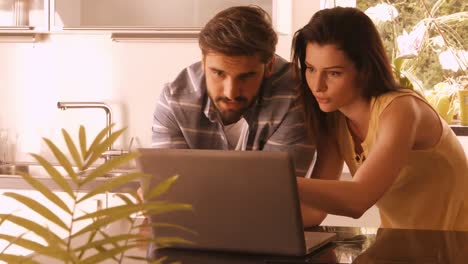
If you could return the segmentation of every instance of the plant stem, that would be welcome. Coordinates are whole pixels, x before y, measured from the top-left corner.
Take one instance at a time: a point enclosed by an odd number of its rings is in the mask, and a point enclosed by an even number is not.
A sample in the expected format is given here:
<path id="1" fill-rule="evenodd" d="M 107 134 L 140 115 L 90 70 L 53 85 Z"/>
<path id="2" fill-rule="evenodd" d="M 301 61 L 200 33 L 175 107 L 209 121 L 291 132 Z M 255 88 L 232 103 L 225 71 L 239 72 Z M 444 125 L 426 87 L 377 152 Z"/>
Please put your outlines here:
<path id="1" fill-rule="evenodd" d="M 429 10 L 425 1 L 426 0 L 420 0 L 420 1 L 423 6 L 428 18 L 430 18 L 430 22 L 432 22 L 433 23 L 436 30 L 440 35 L 444 41 L 445 45 L 449 43 L 444 33 L 443 33 L 435 19 Z M 452 48 L 449 48 L 450 53 L 453 55 L 458 65 L 462 71 L 466 74 L 465 70 L 464 70 L 463 66 L 457 56 Z M 465 67 L 466 69 L 466 65 L 464 65 Z"/>
<path id="2" fill-rule="evenodd" d="M 391 61 L 393 62 L 397 55 L 398 49 L 397 35 L 397 31 L 396 18 L 393 17 L 393 13 L 391 14 L 392 18 L 391 22 L 392 26 L 392 32 L 393 38 L 392 36 L 393 42 L 392 56 Z M 389 5 L 392 5 L 389 0 L 384 1 Z M 398 70 L 398 75 L 399 73 L 399 68 Z"/>
<path id="3" fill-rule="evenodd" d="M 71 216 L 71 220 L 68 237 L 67 246 L 67 251 L 70 255 L 71 251 L 72 234 L 75 221 L 75 216 L 77 205 L 77 200 L 79 192 L 79 190 L 78 189 L 75 193 L 75 198 L 73 202 L 73 207 Z M 65 263 L 68 263 L 68 259 L 67 262 Z M 74 252 L 73 253 L 74 255 Z"/>

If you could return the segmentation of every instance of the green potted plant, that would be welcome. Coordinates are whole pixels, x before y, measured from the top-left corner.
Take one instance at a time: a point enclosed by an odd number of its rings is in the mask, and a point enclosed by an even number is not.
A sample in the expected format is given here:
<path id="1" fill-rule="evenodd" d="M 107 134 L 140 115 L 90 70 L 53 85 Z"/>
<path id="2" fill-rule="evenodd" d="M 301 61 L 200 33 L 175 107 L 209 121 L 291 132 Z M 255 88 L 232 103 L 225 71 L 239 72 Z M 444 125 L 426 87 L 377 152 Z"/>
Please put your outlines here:
<path id="1" fill-rule="evenodd" d="M 118 205 L 90 212 L 79 212 L 79 205 L 93 200 L 96 195 L 109 193 L 118 188 L 151 176 L 134 170 L 121 176 L 106 180 L 101 184 L 94 184 L 92 188 L 88 188 L 86 193 L 81 192 L 87 185 L 139 156 L 137 152 L 130 152 L 114 158 L 102 164 L 96 162 L 103 153 L 122 133 L 124 129 L 119 130 L 106 137 L 110 127 L 103 129 L 96 137 L 88 148 L 85 129 L 82 125 L 79 130 L 79 143 L 75 144 L 67 131 L 62 130 L 63 135 L 70 158 L 51 141 L 44 137 L 44 141 L 66 173 L 61 174 L 51 162 L 36 154 L 31 154 L 59 187 L 60 191 L 66 194 L 71 202 L 66 203 L 53 191 L 41 183 L 38 179 L 27 173 L 19 173 L 22 178 L 31 185 L 32 190 L 36 191 L 58 208 L 53 210 L 25 194 L 14 192 L 5 192 L 4 196 L 10 197 L 50 222 L 50 225 L 43 225 L 31 219 L 13 214 L 0 214 L 0 226 L 8 222 L 15 224 L 24 229 L 24 233 L 14 235 L 10 234 L 0 233 L 0 240 L 6 240 L 9 244 L 0 254 L 0 260 L 9 263 L 40 263 L 36 260 L 44 257 L 57 260 L 62 263 L 99 263 L 110 260 L 114 263 L 124 263 L 129 259 L 154 263 L 162 263 L 163 259 L 151 260 L 141 256 L 132 256 L 128 254 L 133 249 L 140 247 L 142 243 L 153 243 L 165 245 L 172 243 L 191 243 L 181 238 L 173 237 L 158 237 L 154 238 L 146 236 L 137 231 L 142 228 L 148 228 L 154 225 L 171 226 L 175 228 L 183 228 L 167 223 L 156 223 L 150 224 L 138 222 L 135 216 L 144 212 L 151 214 L 157 214 L 177 210 L 191 210 L 191 205 L 164 201 L 143 201 L 136 189 L 130 190 L 125 194 L 120 192 L 115 194 L 122 202 Z M 165 192 L 176 180 L 178 176 L 173 176 L 145 193 L 145 199 L 153 198 Z M 107 227 L 120 221 L 127 221 L 128 233 L 110 234 L 105 231 Z M 22 255 L 6 253 L 6 249 L 12 245 L 20 246 L 35 253 L 28 255 Z M 28 233 L 33 233 L 43 241 L 27 238 Z M 65 239 L 56 234 L 66 232 Z"/>

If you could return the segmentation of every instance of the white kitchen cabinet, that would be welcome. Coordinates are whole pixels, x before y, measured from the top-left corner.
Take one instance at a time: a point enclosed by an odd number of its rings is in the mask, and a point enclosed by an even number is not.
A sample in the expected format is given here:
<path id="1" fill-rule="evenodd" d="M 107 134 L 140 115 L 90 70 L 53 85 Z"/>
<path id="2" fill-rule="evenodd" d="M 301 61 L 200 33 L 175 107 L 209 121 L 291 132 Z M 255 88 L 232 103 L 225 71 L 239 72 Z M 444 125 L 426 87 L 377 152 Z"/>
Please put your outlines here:
<path id="1" fill-rule="evenodd" d="M 259 5 L 271 15 L 273 24 L 277 32 L 285 34 L 291 34 L 293 0 L 174 0 L 168 1 L 162 0 L 51 0 L 51 14 L 50 25 L 51 31 L 65 32 L 75 30 L 81 31 L 90 30 L 105 30 L 115 33 L 126 33 L 124 38 L 141 37 L 168 38 L 196 38 L 199 31 L 211 17 L 220 11 L 230 6 L 247 5 Z"/>
<path id="2" fill-rule="evenodd" d="M 292 33 L 293 8 L 294 4 L 292 0 L 173 0 L 169 1 L 163 0 L 1 0 L 0 5 L 0 37 L 10 36 L 6 41 L 14 42 L 22 40 L 13 37 L 26 37 L 35 40 L 38 33 L 48 33 L 80 32 L 93 30 L 103 33 L 125 33 L 124 38 L 173 38 L 177 39 L 182 38 L 196 39 L 199 31 L 214 14 L 230 6 L 245 5 L 257 5 L 263 8 L 271 15 L 273 24 L 277 32 L 288 35 Z"/>
<path id="3" fill-rule="evenodd" d="M 38 33 L 49 32 L 49 0 L 0 0 L 0 42 L 34 42 Z"/>
<path id="4" fill-rule="evenodd" d="M 159 28 L 184 29 L 201 28 L 214 14 L 223 9 L 230 6 L 255 4 L 262 7 L 272 15 L 272 0 L 170 0 L 172 1 L 163 0 L 56 0 L 51 1 L 53 13 L 51 19 L 52 29 L 103 28 Z"/>
<path id="5" fill-rule="evenodd" d="M 2 0 L 0 3 L 0 31 L 24 30 L 47 31 L 49 26 L 48 20 L 49 0 Z"/>

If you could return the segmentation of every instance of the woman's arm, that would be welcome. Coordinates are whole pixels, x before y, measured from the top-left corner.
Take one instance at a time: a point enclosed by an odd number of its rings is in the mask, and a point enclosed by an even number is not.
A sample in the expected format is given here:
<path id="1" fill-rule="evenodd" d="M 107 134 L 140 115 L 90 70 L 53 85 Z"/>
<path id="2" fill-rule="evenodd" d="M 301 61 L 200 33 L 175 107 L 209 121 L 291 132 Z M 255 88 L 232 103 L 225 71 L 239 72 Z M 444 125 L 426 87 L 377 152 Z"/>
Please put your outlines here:
<path id="1" fill-rule="evenodd" d="M 393 183 L 407 159 L 415 141 L 417 128 L 421 120 L 421 112 L 413 97 L 405 96 L 395 99 L 384 111 L 380 117 L 376 140 L 373 147 L 366 160 L 360 167 L 355 174 L 352 181 L 334 181 L 318 179 L 298 179 L 298 185 L 300 198 L 303 203 L 328 213 L 359 218 L 364 212 L 378 201 Z"/>
<path id="2" fill-rule="evenodd" d="M 314 166 L 311 178 L 317 179 L 338 180 L 341 176 L 343 165 L 343 160 L 340 155 L 337 143 L 335 138 L 328 136 L 329 137 L 324 137 L 317 140 L 317 160 Z M 327 215 L 325 212 L 314 207 L 314 203 L 305 203 L 301 198 L 301 207 L 303 223 L 305 227 L 319 225 L 324 220 Z M 298 180 L 300 182 L 306 178 L 299 177 Z"/>

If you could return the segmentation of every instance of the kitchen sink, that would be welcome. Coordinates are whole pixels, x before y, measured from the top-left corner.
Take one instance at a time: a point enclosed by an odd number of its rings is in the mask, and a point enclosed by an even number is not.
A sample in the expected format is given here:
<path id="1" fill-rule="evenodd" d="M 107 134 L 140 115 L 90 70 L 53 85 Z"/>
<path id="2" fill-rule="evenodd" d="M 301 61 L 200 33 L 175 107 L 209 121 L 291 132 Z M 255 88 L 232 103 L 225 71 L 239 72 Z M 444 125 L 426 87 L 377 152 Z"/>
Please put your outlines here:
<path id="1" fill-rule="evenodd" d="M 19 165 L 3 164 L 5 165 L 0 165 L 0 175 L 14 175 L 18 173 L 19 172 L 23 172 L 28 173 L 29 171 L 29 166 L 27 165 Z"/>

